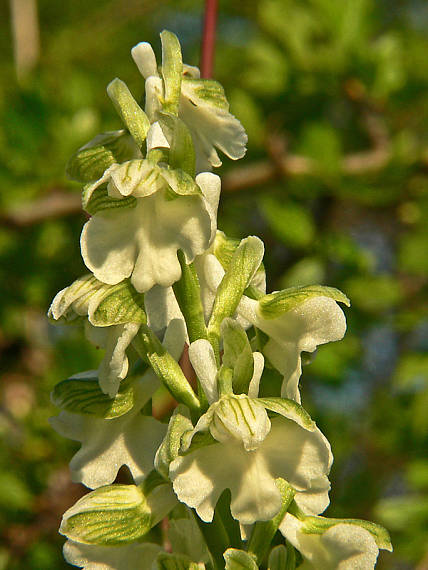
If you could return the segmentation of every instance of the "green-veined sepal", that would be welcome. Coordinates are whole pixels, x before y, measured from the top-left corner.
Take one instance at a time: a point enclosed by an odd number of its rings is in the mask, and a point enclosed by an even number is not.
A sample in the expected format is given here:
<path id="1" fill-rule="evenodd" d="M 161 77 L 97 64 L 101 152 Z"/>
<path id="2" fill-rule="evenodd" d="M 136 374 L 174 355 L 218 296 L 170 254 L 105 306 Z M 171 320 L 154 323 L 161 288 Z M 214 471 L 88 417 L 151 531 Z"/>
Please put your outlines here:
<path id="1" fill-rule="evenodd" d="M 113 164 L 140 157 L 141 154 L 133 139 L 126 130 L 121 130 L 113 131 L 100 134 L 78 150 L 69 160 L 66 167 L 66 172 L 69 178 L 81 182 L 86 183 L 98 180 L 109 167 Z"/>
<path id="2" fill-rule="evenodd" d="M 51 394 L 51 399 L 53 404 L 66 411 L 72 413 L 90 415 L 106 419 L 111 419 L 119 417 L 128 412 L 134 405 L 136 398 L 136 379 L 128 378 L 120 384 L 119 389 L 115 397 L 111 398 L 100 389 L 97 371 L 87 371 L 73 376 L 57 384 L 54 388 Z"/>
<path id="3" fill-rule="evenodd" d="M 258 570 L 258 566 L 255 558 L 252 554 L 244 551 L 233 548 L 229 548 L 224 554 L 225 564 L 225 570 Z"/>
<path id="4" fill-rule="evenodd" d="M 349 299 L 339 290 L 335 288 L 318 285 L 310 285 L 312 286 L 294 287 L 266 295 L 259 300 L 259 311 L 261 316 L 266 319 L 274 319 L 278 317 L 314 297 L 328 297 L 338 302 L 343 303 L 348 306 L 350 305 Z"/>
<path id="5" fill-rule="evenodd" d="M 124 124 L 134 139 L 138 147 L 141 149 L 146 139 L 148 131 L 150 127 L 150 121 L 145 113 L 138 104 L 130 92 L 126 84 L 116 77 L 107 87 L 107 91 L 108 95 L 112 101 L 115 108 Z"/>

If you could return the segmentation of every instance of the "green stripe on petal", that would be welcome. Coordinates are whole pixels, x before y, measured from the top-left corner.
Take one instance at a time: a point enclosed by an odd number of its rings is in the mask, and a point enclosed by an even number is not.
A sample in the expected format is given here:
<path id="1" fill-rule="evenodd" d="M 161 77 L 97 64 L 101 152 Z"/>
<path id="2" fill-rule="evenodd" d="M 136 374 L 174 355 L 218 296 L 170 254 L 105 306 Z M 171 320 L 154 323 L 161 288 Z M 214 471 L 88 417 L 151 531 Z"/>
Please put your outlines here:
<path id="1" fill-rule="evenodd" d="M 372 522 L 358 519 L 339 519 L 311 516 L 304 517 L 302 531 L 306 534 L 322 534 L 330 528 L 339 524 L 346 524 L 358 526 L 368 531 L 374 538 L 378 548 L 390 551 L 392 551 L 392 547 L 390 537 L 388 531 L 382 526 Z"/>
<path id="2" fill-rule="evenodd" d="M 60 529 L 60 533 L 70 539 L 86 544 L 111 545 L 118 545 L 135 541 L 145 535 L 151 529 L 152 514 L 145 496 L 139 487 L 132 485 L 111 485 L 97 489 L 83 497 L 70 509 L 64 515 Z"/>
<path id="3" fill-rule="evenodd" d="M 108 286 L 97 307 L 90 311 L 88 317 L 90 322 L 95 326 L 107 326 L 130 323 L 147 323 L 147 318 L 144 309 L 144 296 L 136 291 L 128 279 L 116 285 Z"/>
<path id="4" fill-rule="evenodd" d="M 65 411 L 78 414 L 91 415 L 106 419 L 111 419 L 119 417 L 123 415 L 133 408 L 136 396 L 134 389 L 134 382 L 127 380 L 121 383 L 119 390 L 116 396 L 112 398 L 102 392 L 100 388 L 96 372 L 87 372 L 72 377 L 57 384 L 54 388 L 51 394 L 51 399 L 54 404 Z"/>
<path id="5" fill-rule="evenodd" d="M 106 184 L 93 190 L 93 185 L 88 185 L 84 187 L 82 194 L 82 208 L 91 215 L 94 215 L 99 212 L 104 212 L 110 210 L 128 208 L 134 208 L 137 203 L 136 199 L 132 196 L 118 199 L 112 198 L 108 195 L 107 187 Z"/>
<path id="6" fill-rule="evenodd" d="M 173 170 L 171 169 L 163 168 L 161 171 L 162 178 L 166 181 L 173 193 L 179 196 L 188 196 L 197 195 L 202 196 L 202 192 L 201 190 L 192 177 L 183 170 L 177 169 Z"/>
<path id="7" fill-rule="evenodd" d="M 136 157 L 140 154 L 138 148 L 130 135 L 124 130 L 118 130 L 104 133 L 97 136 L 88 143 L 79 149 L 69 160 L 66 167 L 66 173 L 68 177 L 74 180 L 85 183 L 97 180 L 102 176 L 106 169 L 115 163 L 119 163 Z"/>
<path id="8" fill-rule="evenodd" d="M 312 286 L 294 287 L 277 292 L 269 294 L 259 300 L 259 307 L 260 315 L 266 319 L 274 319 L 287 312 L 308 300 L 314 297 L 328 297 L 349 306 L 350 302 L 347 296 L 339 290 L 335 288 L 318 285 L 310 285 Z"/>
<path id="9" fill-rule="evenodd" d="M 295 422 L 303 428 L 309 431 L 313 431 L 316 429 L 316 425 L 304 408 L 296 402 L 294 400 L 276 397 L 271 397 L 269 398 L 258 398 L 254 400 L 259 402 L 267 409 Z"/>

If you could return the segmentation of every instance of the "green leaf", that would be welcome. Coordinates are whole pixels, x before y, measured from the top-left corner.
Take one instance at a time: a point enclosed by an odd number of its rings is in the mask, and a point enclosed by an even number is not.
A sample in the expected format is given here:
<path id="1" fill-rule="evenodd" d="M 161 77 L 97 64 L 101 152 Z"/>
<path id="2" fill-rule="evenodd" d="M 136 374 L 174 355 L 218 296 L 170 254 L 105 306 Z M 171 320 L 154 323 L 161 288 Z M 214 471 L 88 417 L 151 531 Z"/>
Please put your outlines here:
<path id="1" fill-rule="evenodd" d="M 214 254 L 220 262 L 224 270 L 227 270 L 232 259 L 234 253 L 240 244 L 240 240 L 228 237 L 222 231 L 218 230 L 213 245 L 213 252 Z M 263 263 L 260 263 L 253 280 L 256 286 L 263 278 L 264 280 L 265 271 Z"/>
<path id="2" fill-rule="evenodd" d="M 137 203 L 136 197 L 131 196 L 120 198 L 120 199 L 109 197 L 106 184 L 93 189 L 93 184 L 84 187 L 82 194 L 82 208 L 91 215 L 95 215 L 96 213 L 113 209 L 124 208 L 134 208 Z"/>
<path id="3" fill-rule="evenodd" d="M 281 544 L 273 548 L 270 553 L 268 563 L 268 570 L 286 570 L 287 555 L 287 551 L 284 545 Z"/>
<path id="4" fill-rule="evenodd" d="M 316 429 L 316 425 L 304 408 L 299 404 L 293 400 L 284 398 L 274 397 L 270 397 L 266 398 L 257 398 L 258 401 L 267 409 L 295 422 L 308 431 L 313 431 Z"/>
<path id="5" fill-rule="evenodd" d="M 349 299 L 342 292 L 335 288 L 318 285 L 311 285 L 303 287 L 294 287 L 277 292 L 269 294 L 259 300 L 259 308 L 261 316 L 266 319 L 273 319 L 278 317 L 284 313 L 293 309 L 311 298 L 323 296 L 331 298 L 338 302 L 342 302 L 347 306 L 351 305 Z"/>
<path id="6" fill-rule="evenodd" d="M 169 475 L 169 465 L 179 454 L 183 433 L 193 430 L 193 426 L 188 414 L 187 408 L 182 405 L 178 405 L 170 419 L 166 435 L 162 443 L 157 452 L 155 460 L 155 468 L 162 476 L 168 479 Z"/>
<path id="7" fill-rule="evenodd" d="M 180 118 L 169 113 L 164 112 L 160 114 L 159 121 L 163 132 L 170 146 L 169 155 L 169 163 L 172 169 L 181 169 L 192 177 L 195 177 L 195 152 L 192 137 L 186 125 Z"/>
<path id="8" fill-rule="evenodd" d="M 51 394 L 51 399 L 54 405 L 68 412 L 88 415 L 92 415 L 106 419 L 118 418 L 133 408 L 136 396 L 135 389 L 135 382 L 127 379 L 120 384 L 119 390 L 116 396 L 112 398 L 102 392 L 99 386 L 97 373 L 89 371 L 74 376 L 57 384 L 54 388 Z"/>
<path id="9" fill-rule="evenodd" d="M 114 105 L 116 110 L 124 124 L 134 139 L 139 148 L 141 149 L 146 139 L 148 131 L 150 127 L 150 121 L 145 113 L 138 104 L 130 92 L 126 84 L 116 77 L 107 87 L 107 92 Z"/>
<path id="10" fill-rule="evenodd" d="M 162 48 L 162 66 L 161 70 L 164 83 L 164 110 L 178 116 L 178 109 L 181 90 L 181 84 L 183 68 L 181 49 L 178 38 L 171 32 L 165 30 L 160 33 Z"/>
<path id="11" fill-rule="evenodd" d="M 221 327 L 221 335 L 223 339 L 224 353 L 222 362 L 223 366 L 233 369 L 233 391 L 236 395 L 242 393 L 247 394 L 249 385 L 254 371 L 254 361 L 251 347 L 247 335 L 244 330 L 238 322 L 230 318 L 223 319 Z"/>
<path id="12" fill-rule="evenodd" d="M 97 307 L 93 309 L 89 315 L 90 322 L 95 326 L 107 326 L 130 323 L 146 323 L 147 319 L 144 307 L 144 295 L 137 292 L 128 279 L 125 280 L 116 285 L 107 286 L 103 295 L 101 296 Z"/>
<path id="13" fill-rule="evenodd" d="M 385 528 L 375 523 L 368 521 L 357 519 L 338 519 L 313 516 L 308 516 L 303 519 L 304 525 L 302 532 L 309 534 L 322 534 L 330 528 L 338 524 L 347 524 L 359 526 L 370 532 L 377 544 L 378 548 L 393 551 L 389 534 Z"/>
<path id="14" fill-rule="evenodd" d="M 177 255 L 182 271 L 181 278 L 173 284 L 173 288 L 176 299 L 185 319 L 190 342 L 192 342 L 201 338 L 207 339 L 207 332 L 204 317 L 199 280 L 196 270 L 193 264 L 187 264 L 183 250 L 178 250 Z"/>
<path id="15" fill-rule="evenodd" d="M 95 490 L 81 498 L 77 503 L 64 514 L 60 529 L 60 533 L 72 540 L 86 544 L 109 545 L 118 545 L 133 542 L 146 534 L 151 529 L 152 514 L 143 493 L 139 487 L 132 485 L 108 485 Z"/>
<path id="16" fill-rule="evenodd" d="M 74 180 L 85 183 L 91 182 L 99 179 L 108 167 L 115 163 L 119 163 L 136 157 L 139 152 L 131 136 L 124 130 L 118 130 L 104 133 L 97 136 L 88 143 L 79 149 L 69 160 L 66 167 L 66 173 L 68 177 Z"/>
<path id="17" fill-rule="evenodd" d="M 209 338 L 217 348 L 219 344 L 220 332 L 220 326 L 223 319 L 234 314 L 245 290 L 249 285 L 261 263 L 264 251 L 264 246 L 260 239 L 254 236 L 251 236 L 242 240 L 239 246 L 233 254 L 231 260 L 223 278 L 218 287 L 208 328 Z"/>
<path id="18" fill-rule="evenodd" d="M 179 554 L 160 553 L 157 557 L 156 561 L 157 567 L 156 565 L 157 570 L 204 570 L 206 566 L 202 563 L 199 564 L 191 561 L 187 555 Z"/>
<path id="19" fill-rule="evenodd" d="M 184 375 L 178 363 L 166 350 L 162 345 L 156 336 L 146 325 L 142 325 L 139 332 L 134 339 L 133 343 L 136 349 L 144 359 L 148 361 L 156 374 L 165 385 L 172 395 L 180 402 L 186 405 L 192 410 L 199 410 L 200 403 L 191 386 Z"/>
<path id="20" fill-rule="evenodd" d="M 225 570 L 258 570 L 258 566 L 255 560 L 255 556 L 250 553 L 240 550 L 233 548 L 229 548 L 223 555 L 226 563 Z"/>

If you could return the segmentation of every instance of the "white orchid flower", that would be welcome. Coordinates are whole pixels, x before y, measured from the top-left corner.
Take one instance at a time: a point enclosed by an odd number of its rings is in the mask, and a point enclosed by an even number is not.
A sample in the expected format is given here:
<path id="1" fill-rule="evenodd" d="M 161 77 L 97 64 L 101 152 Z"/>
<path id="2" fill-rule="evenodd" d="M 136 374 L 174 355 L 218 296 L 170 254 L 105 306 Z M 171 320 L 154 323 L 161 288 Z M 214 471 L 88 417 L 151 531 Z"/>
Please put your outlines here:
<path id="1" fill-rule="evenodd" d="M 88 210 L 93 212 L 93 216 L 84 226 L 81 237 L 82 256 L 86 265 L 100 281 L 111 285 L 116 284 L 129 277 L 137 292 L 146 292 L 157 284 L 166 287 L 171 285 L 180 278 L 181 270 L 176 251 L 182 249 L 189 263 L 207 249 L 215 235 L 216 227 L 216 213 L 220 190 L 220 178 L 212 173 L 200 173 L 195 181 L 184 172 L 153 164 L 146 159 L 128 161 L 120 165 L 112 165 L 99 180 L 85 190 L 85 199 Z M 97 203 L 97 191 L 104 192 L 105 184 L 107 195 L 101 208 Z"/>
<path id="2" fill-rule="evenodd" d="M 140 484 L 153 468 L 155 454 L 166 433 L 166 426 L 152 417 L 142 415 L 141 410 L 160 385 L 160 381 L 150 368 L 145 374 L 132 385 L 132 408 L 121 415 L 106 418 L 86 413 L 74 413 L 63 409 L 59 415 L 49 419 L 52 427 L 63 436 L 82 443 L 81 447 L 69 463 L 73 482 L 80 482 L 92 489 L 113 483 L 122 464 L 128 466 L 135 482 Z M 166 348 L 177 360 L 180 356 L 184 346 L 185 336 L 181 321 L 172 321 L 165 334 L 163 343 Z M 93 393 L 80 389 L 78 395 L 80 409 L 85 410 L 85 405 L 94 401 Z M 86 379 L 90 380 L 91 375 L 86 373 Z M 96 379 L 96 373 L 91 376 Z M 110 406 L 115 406 L 113 400 Z M 76 379 L 79 375 L 70 379 Z"/>
<path id="3" fill-rule="evenodd" d="M 346 330 L 346 320 L 343 312 L 335 300 L 349 304 L 348 299 L 338 290 L 320 286 L 311 286 L 286 290 L 268 295 L 257 301 L 243 296 L 238 308 L 238 313 L 256 327 L 263 331 L 269 338 L 263 349 L 263 353 L 271 363 L 284 377 L 281 393 L 283 397 L 291 398 L 300 403 L 300 396 L 298 385 L 302 370 L 301 355 L 302 351 L 311 352 L 316 350 L 317 346 L 343 338 Z"/>
<path id="4" fill-rule="evenodd" d="M 247 395 L 224 394 L 217 401 L 216 370 L 214 354 L 208 341 L 201 339 L 191 344 L 189 351 L 190 359 L 211 405 L 207 412 L 201 417 L 192 431 L 185 434 L 183 441 L 183 453 L 171 462 L 169 472 L 175 492 L 180 501 L 195 509 L 201 519 L 206 522 L 211 521 L 217 501 L 224 489 L 231 489 L 231 513 L 242 525 L 251 524 L 258 520 L 268 520 L 277 514 L 281 506 L 281 496 L 274 480 L 282 476 L 296 491 L 296 502 L 307 512 L 322 512 L 328 504 L 329 481 L 327 477 L 332 461 L 330 446 L 323 435 L 314 425 L 304 410 L 296 402 L 283 400 L 274 404 L 269 399 L 257 399 L 258 385 L 263 368 L 263 356 L 258 353 L 254 353 L 254 370 Z M 208 445 L 192 448 L 192 441 L 199 432 L 212 435 Z M 275 404 L 279 404 L 275 409 L 279 415 L 270 420 L 265 409 L 272 409 Z"/>
<path id="5" fill-rule="evenodd" d="M 229 111 L 229 105 L 221 85 L 215 81 L 200 78 L 199 68 L 182 64 L 180 47 L 177 40 L 172 58 L 174 67 L 180 75 L 176 87 L 180 90 L 178 98 L 178 115 L 187 126 L 191 134 L 196 154 L 196 171 L 201 172 L 209 170 L 222 164 L 216 150 L 220 150 L 230 158 L 235 160 L 243 157 L 246 151 L 247 136 L 241 124 Z M 146 105 L 145 110 L 151 122 L 157 121 L 158 117 L 170 95 L 169 64 L 166 60 L 165 53 L 168 49 L 168 40 L 174 35 L 163 32 L 161 36 L 163 51 L 162 67 L 158 70 L 155 54 L 150 44 L 145 42 L 138 43 L 131 51 L 134 60 L 145 81 Z"/>
<path id="6" fill-rule="evenodd" d="M 375 566 L 380 548 L 392 551 L 388 535 L 384 529 L 375 524 L 364 521 L 340 519 L 336 521 L 319 517 L 308 517 L 307 521 L 299 519 L 288 512 L 278 528 L 286 538 L 302 555 L 305 561 L 298 568 L 302 570 L 320 569 L 327 570 L 372 570 Z M 326 526 L 324 521 L 329 521 Z"/>

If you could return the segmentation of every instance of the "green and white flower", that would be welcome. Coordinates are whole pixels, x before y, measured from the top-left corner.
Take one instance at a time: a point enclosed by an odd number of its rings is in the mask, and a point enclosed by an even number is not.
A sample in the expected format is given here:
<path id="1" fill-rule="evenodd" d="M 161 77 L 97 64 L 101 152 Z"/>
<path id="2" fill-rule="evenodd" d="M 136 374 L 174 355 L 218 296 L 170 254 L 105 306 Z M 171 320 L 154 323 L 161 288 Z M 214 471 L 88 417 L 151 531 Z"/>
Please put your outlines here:
<path id="1" fill-rule="evenodd" d="M 302 570 L 320 569 L 327 570 L 372 570 L 375 566 L 380 548 L 392 551 L 392 547 L 387 532 L 381 527 L 369 522 L 352 519 L 324 519 L 320 517 L 308 517 L 303 521 L 288 512 L 279 527 L 280 531 L 293 546 L 300 551 L 304 559 L 304 563 L 298 567 Z"/>
<path id="2" fill-rule="evenodd" d="M 183 436 L 180 454 L 170 464 L 169 474 L 176 494 L 180 501 L 195 509 L 201 519 L 206 522 L 211 521 L 217 501 L 224 489 L 231 489 L 231 514 L 243 525 L 251 524 L 259 520 L 268 520 L 277 514 L 281 506 L 281 494 L 274 481 L 279 477 L 284 479 L 297 490 L 295 501 L 307 513 L 322 512 L 328 504 L 328 493 L 330 486 L 327 476 L 332 462 L 331 449 L 326 439 L 303 409 L 293 401 L 277 398 L 257 399 L 258 385 L 263 368 L 262 356 L 256 353 L 252 377 L 249 386 L 250 397 L 244 394 L 225 394 L 216 401 L 217 377 L 214 355 L 208 342 L 202 339 L 190 345 L 189 356 L 209 401 L 213 402 L 206 413 L 201 416 L 194 429 Z M 266 409 L 273 411 L 278 415 L 270 420 Z"/>
<path id="3" fill-rule="evenodd" d="M 127 465 L 136 483 L 140 483 L 153 468 L 155 454 L 166 433 L 166 426 L 152 417 L 142 415 L 141 410 L 159 387 L 160 382 L 152 370 L 148 370 L 143 376 L 132 383 L 132 393 L 120 393 L 105 407 L 101 407 L 101 393 L 97 395 L 90 384 L 91 375 L 86 374 L 86 382 L 82 384 L 74 392 L 72 385 L 67 391 L 67 386 L 62 387 L 62 393 L 55 398 L 55 390 L 53 394 L 54 402 L 63 408 L 59 415 L 50 419 L 51 426 L 63 436 L 82 443 L 81 447 L 71 460 L 70 467 L 73 481 L 82 483 L 91 489 L 112 483 L 115 479 L 121 465 Z M 184 347 L 184 333 L 181 321 L 172 321 L 166 332 L 163 344 L 173 356 L 178 359 Z M 93 403 L 98 396 L 99 405 L 95 408 Z M 80 413 L 68 411 L 75 409 Z"/>
<path id="4" fill-rule="evenodd" d="M 302 351 L 311 352 L 316 350 L 317 346 L 343 338 L 346 330 L 346 322 L 344 314 L 336 301 L 342 302 L 349 305 L 349 301 L 344 294 L 333 288 L 318 286 L 294 288 L 269 294 L 257 301 L 243 295 L 237 312 L 269 337 L 262 350 L 271 363 L 284 377 L 281 395 L 301 403 L 298 385 L 302 370 L 301 355 Z"/>
<path id="5" fill-rule="evenodd" d="M 94 345 L 106 350 L 98 371 L 99 384 L 103 392 L 113 397 L 117 394 L 120 383 L 127 375 L 129 366 L 126 351 L 137 333 L 141 324 L 146 322 L 143 296 L 136 291 L 127 279 L 115 286 L 110 286 L 97 280 L 93 275 L 87 274 L 59 292 L 52 301 L 48 314 L 50 318 L 61 323 L 84 323 L 86 336 Z"/>
<path id="6" fill-rule="evenodd" d="M 145 111 L 152 123 L 158 120 L 162 111 L 170 111 L 174 103 L 174 97 L 177 97 L 178 115 L 190 130 L 196 153 L 196 172 L 203 172 L 222 165 L 216 149 L 220 150 L 230 158 L 235 160 L 243 157 L 246 151 L 247 136 L 241 124 L 229 111 L 229 105 L 221 85 L 213 80 L 201 79 L 198 68 L 182 64 L 181 51 L 178 41 L 170 32 L 161 32 L 162 49 L 162 64 L 158 70 L 155 54 L 150 44 L 142 41 L 132 49 L 132 56 L 140 72 L 145 79 L 146 106 Z M 165 142 L 158 145 L 164 146 Z"/>
<path id="7" fill-rule="evenodd" d="M 111 285 L 116 284 L 129 277 L 137 292 L 146 292 L 157 284 L 166 287 L 171 285 L 180 278 L 181 270 L 176 251 L 181 248 L 189 262 L 206 250 L 214 238 L 216 229 L 216 213 L 220 190 L 220 178 L 212 173 L 200 173 L 195 181 L 185 172 L 154 164 L 147 160 L 142 159 L 111 166 L 98 181 L 86 188 L 84 200 L 87 208 L 93 215 L 83 228 L 81 239 L 82 256 L 86 265 L 100 281 Z"/>

